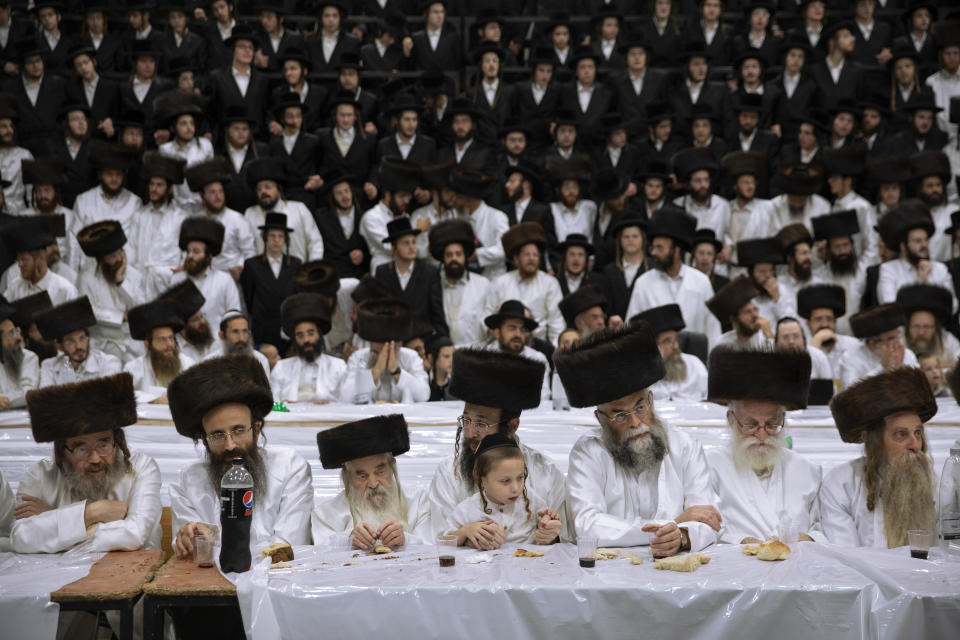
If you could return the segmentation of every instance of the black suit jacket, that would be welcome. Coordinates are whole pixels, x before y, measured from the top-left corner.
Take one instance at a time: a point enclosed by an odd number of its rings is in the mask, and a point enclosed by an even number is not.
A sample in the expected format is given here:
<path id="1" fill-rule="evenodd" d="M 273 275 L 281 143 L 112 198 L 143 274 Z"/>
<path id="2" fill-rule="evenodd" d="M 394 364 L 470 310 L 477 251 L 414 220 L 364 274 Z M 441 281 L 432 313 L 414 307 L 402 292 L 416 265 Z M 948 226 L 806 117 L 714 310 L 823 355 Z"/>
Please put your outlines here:
<path id="1" fill-rule="evenodd" d="M 325 174 L 329 170 L 335 166 L 339 166 L 354 176 L 360 182 L 368 181 L 375 165 L 377 140 L 371 135 L 363 136 L 358 129 L 345 157 L 340 151 L 334 138 L 333 129 L 328 128 L 318 131 L 321 174 Z"/>
<path id="2" fill-rule="evenodd" d="M 490 147 L 485 145 L 475 138 L 474 138 L 460 160 L 459 166 L 466 168 L 479 169 L 484 171 L 490 175 L 495 175 L 496 167 L 496 162 L 494 150 Z M 437 161 L 456 160 L 456 153 L 453 146 L 439 148 L 437 155 Z"/>
<path id="3" fill-rule="evenodd" d="M 65 77 L 71 74 L 73 70 L 67 57 L 67 53 L 77 40 L 75 36 L 71 35 L 67 35 L 66 31 L 61 30 L 61 36 L 55 47 L 51 49 L 48 42 L 43 34 L 43 30 L 39 29 L 36 35 L 36 39 L 43 54 L 44 62 L 44 69 L 46 74 L 56 74 Z"/>
<path id="4" fill-rule="evenodd" d="M 2 69 L 7 62 L 18 63 L 18 53 L 15 47 L 16 42 L 32 37 L 35 33 L 35 26 L 33 21 L 24 14 L 19 14 L 14 12 L 10 19 L 9 26 L 10 30 L 6 46 L 0 48 L 0 77 L 7 78 L 16 77 L 16 74 L 12 75 L 8 75 Z"/>
<path id="5" fill-rule="evenodd" d="M 580 287 L 592 285 L 597 287 L 606 294 L 608 290 L 605 277 L 599 270 L 593 270 L 584 274 Z M 559 268 L 555 276 L 560 286 L 563 296 L 567 296 L 570 292 L 567 280 L 563 273 L 562 268 Z"/>
<path id="6" fill-rule="evenodd" d="M 658 31 L 652 17 L 643 20 L 640 25 L 639 30 L 640 39 L 647 45 L 648 53 L 648 66 L 667 68 L 679 66 L 679 54 L 683 51 L 682 42 L 677 24 L 673 16 L 669 19 L 662 35 Z"/>
<path id="7" fill-rule="evenodd" d="M 342 278 L 348 277 L 361 278 L 365 274 L 369 273 L 370 254 L 366 242 L 359 232 L 359 226 L 362 215 L 359 211 L 355 213 L 353 228 L 350 237 L 345 235 L 335 212 L 331 207 L 321 207 L 313 213 L 314 218 L 322 237 L 324 245 L 324 258 L 335 263 L 338 276 Z M 364 258 L 360 265 L 354 265 L 350 259 L 349 255 L 352 251 L 358 249 L 363 252 Z"/>
<path id="8" fill-rule="evenodd" d="M 663 101 L 667 76 L 661 71 L 648 68 L 645 73 L 640 94 L 635 93 L 633 84 L 628 73 L 624 72 L 615 80 L 613 87 L 617 95 L 617 109 L 622 116 L 625 124 L 638 123 L 646 116 L 646 104 Z"/>
<path id="9" fill-rule="evenodd" d="M 394 44 L 386 49 L 383 56 L 380 56 L 377 46 L 373 42 L 362 45 L 360 49 L 360 54 L 364 70 L 375 71 L 383 71 L 388 72 L 396 70 L 405 70 L 408 66 L 408 59 L 403 56 L 403 52 L 399 44 Z"/>
<path id="10" fill-rule="evenodd" d="M 65 182 L 60 191 L 64 206 L 72 208 L 77 195 L 95 186 L 98 182 L 95 170 L 91 163 L 89 141 L 82 144 L 76 158 L 72 158 L 67 148 L 65 139 L 62 135 L 52 139 L 46 154 L 63 163 Z"/>
<path id="11" fill-rule="evenodd" d="M 249 164 L 256 160 L 270 155 L 268 144 L 252 141 L 246 151 L 239 173 L 235 168 L 232 161 L 229 162 L 231 173 L 231 181 L 224 188 L 227 207 L 242 213 L 249 207 L 256 204 L 255 192 L 247 183 L 247 171 Z M 216 154 L 230 159 L 223 143 L 216 148 Z"/>
<path id="12" fill-rule="evenodd" d="M 250 71 L 251 75 L 245 96 L 242 94 L 233 76 L 231 67 L 224 67 L 215 70 L 210 74 L 209 83 L 210 101 L 208 105 L 208 114 L 211 122 L 217 122 L 227 106 L 232 105 L 243 104 L 247 109 L 247 113 L 256 120 L 259 137 L 264 140 L 267 134 L 265 126 L 269 87 L 267 77 L 253 67 Z"/>
<path id="13" fill-rule="evenodd" d="M 312 62 L 312 71 L 318 73 L 335 72 L 340 64 L 341 58 L 345 52 L 352 52 L 359 56 L 360 46 L 360 41 L 352 34 L 342 31 L 328 61 L 324 59 L 322 40 L 319 32 L 305 41 L 308 55 Z"/>
<path id="14" fill-rule="evenodd" d="M 802 117 L 806 117 L 810 110 L 818 104 L 819 92 L 817 85 L 807 73 L 801 72 L 801 76 L 792 96 L 787 95 L 782 74 L 765 84 L 765 93 L 768 87 L 776 88 L 781 96 L 777 104 L 777 111 L 773 113 L 773 121 L 781 124 L 783 139 L 794 139 L 798 128 L 797 120 Z"/>
<path id="15" fill-rule="evenodd" d="M 495 104 L 491 104 L 482 88 L 474 86 L 468 90 L 467 95 L 473 102 L 475 107 L 484 115 L 477 123 L 477 136 L 484 142 L 491 145 L 496 145 L 499 139 L 499 129 L 512 114 L 512 107 L 515 101 L 513 96 L 514 86 L 507 84 L 501 80 L 499 90 L 499 96 L 495 96 Z"/>
<path id="16" fill-rule="evenodd" d="M 101 41 L 100 46 L 96 51 L 96 67 L 99 73 L 106 73 L 126 71 L 129 67 L 129 62 L 125 53 L 123 40 L 118 36 L 108 32 Z M 93 41 L 89 34 L 84 34 L 81 40 L 82 44 L 93 47 Z"/>
<path id="17" fill-rule="evenodd" d="M 91 111 L 91 133 L 95 135 L 99 134 L 97 127 L 99 123 L 108 118 L 117 118 L 120 114 L 120 90 L 118 84 L 105 78 L 101 74 L 96 88 L 92 106 L 87 101 L 83 81 L 79 76 L 74 76 L 68 81 L 67 90 L 68 102 L 72 104 L 87 104 Z"/>
<path id="18" fill-rule="evenodd" d="M 411 54 L 413 67 L 420 70 L 437 69 L 446 71 L 459 70 L 461 66 L 461 43 L 460 36 L 446 24 L 441 31 L 436 50 L 431 48 L 429 38 L 425 30 L 415 32 L 412 37 L 413 47 Z"/>
<path id="19" fill-rule="evenodd" d="M 260 41 L 260 49 L 261 53 L 269 58 L 268 65 L 265 71 L 275 71 L 282 72 L 275 57 L 279 53 L 283 52 L 288 46 L 303 46 L 303 37 L 299 32 L 292 30 L 288 27 L 284 27 L 284 32 L 279 42 L 276 51 L 268 34 L 260 28 L 257 30 Z"/>
<path id="20" fill-rule="evenodd" d="M 281 159 L 287 179 L 288 184 L 292 187 L 302 187 L 309 177 L 319 172 L 320 151 L 319 138 L 315 135 L 301 131 L 293 147 L 292 152 L 288 154 L 284 146 L 282 136 L 271 136 L 268 145 L 268 155 Z"/>
<path id="21" fill-rule="evenodd" d="M 865 39 L 858 25 L 853 30 L 856 42 L 852 57 L 862 64 L 867 65 L 878 65 L 876 56 L 882 49 L 892 47 L 893 33 L 891 25 L 875 16 L 873 28 L 869 39 Z"/>
<path id="22" fill-rule="evenodd" d="M 283 353 L 288 342 L 281 337 L 281 317 L 279 311 L 284 299 L 296 292 L 295 273 L 301 263 L 300 259 L 292 256 L 282 263 L 279 277 L 275 277 L 264 255 L 260 255 L 246 259 L 240 279 L 240 285 L 251 321 L 254 344 L 273 344 Z"/>
<path id="23" fill-rule="evenodd" d="M 607 312 L 608 316 L 619 315 L 626 322 L 630 319 L 625 316 L 636 280 L 645 270 L 642 265 L 638 268 L 636 276 L 628 288 L 624 278 L 623 272 L 616 263 L 611 262 L 602 268 L 606 286 L 606 296 L 609 304 Z"/>
<path id="24" fill-rule="evenodd" d="M 415 316 L 430 323 L 437 335 L 449 335 L 449 329 L 445 319 L 440 278 L 437 268 L 430 264 L 426 260 L 418 258 L 415 262 L 414 269 L 405 289 L 401 288 L 393 261 L 376 268 L 375 278 L 392 292 L 408 303 Z"/>
<path id="25" fill-rule="evenodd" d="M 121 84 L 120 88 L 121 104 L 124 109 L 134 108 L 143 110 L 145 114 L 145 132 L 152 131 L 155 127 L 153 104 L 157 96 L 173 88 L 169 81 L 159 78 L 155 79 L 142 102 L 138 101 L 131 81 L 127 81 Z"/>
<path id="26" fill-rule="evenodd" d="M 841 99 L 846 99 L 856 102 L 861 93 L 861 87 L 863 75 L 863 70 L 860 64 L 853 57 L 848 57 L 845 61 L 839 76 L 839 82 L 834 83 L 825 59 L 813 64 L 810 68 L 810 77 L 820 89 L 820 109 L 829 110 Z"/>
<path id="27" fill-rule="evenodd" d="M 29 101 L 20 75 L 7 81 L 7 92 L 15 95 L 19 116 L 16 126 L 18 141 L 36 156 L 41 155 L 45 145 L 58 136 L 62 135 L 62 130 L 56 118 L 66 102 L 65 81 L 59 76 L 52 74 L 43 74 L 35 105 Z"/>
<path id="28" fill-rule="evenodd" d="M 761 58 L 765 60 L 768 68 L 776 65 L 780 63 L 780 47 L 782 43 L 782 39 L 774 35 L 768 30 L 758 54 Z M 733 37 L 731 54 L 735 58 L 745 51 L 754 49 L 749 40 L 749 25 L 745 26 L 746 31 Z"/>
<path id="29" fill-rule="evenodd" d="M 682 38 L 685 45 L 694 42 L 703 42 L 706 53 L 711 56 L 710 61 L 711 66 L 723 66 L 728 64 L 732 61 L 733 41 L 733 34 L 730 25 L 721 21 L 711 42 L 706 45 L 699 18 L 691 15 L 683 31 Z"/>
<path id="30" fill-rule="evenodd" d="M 778 160 L 781 164 L 796 163 L 801 162 L 801 150 L 797 142 L 792 142 L 782 145 Z M 810 160 L 810 164 L 822 164 L 822 146 L 820 146 Z"/>
<path id="31" fill-rule="evenodd" d="M 676 121 L 688 122 L 692 112 L 693 103 L 687 86 L 683 78 L 677 74 L 669 87 L 667 95 L 667 101 L 671 109 L 671 114 Z M 696 104 L 709 105 L 713 113 L 719 116 L 727 113 L 728 91 L 724 84 L 707 80 L 701 88 Z"/>
<path id="32" fill-rule="evenodd" d="M 622 149 L 616 166 L 612 165 L 611 159 L 605 145 L 597 147 L 594 151 L 594 170 L 606 168 L 613 168 L 629 179 L 634 179 L 642 166 L 643 160 L 639 147 L 632 143 L 627 143 Z"/>
<path id="33" fill-rule="evenodd" d="M 311 133 L 324 126 L 329 114 L 327 109 L 328 91 L 320 84 L 310 82 L 306 99 L 301 105 L 303 113 L 303 130 Z M 270 99 L 270 105 L 277 104 L 281 97 L 290 91 L 290 87 L 285 82 L 273 88 Z M 272 112 L 266 115 L 268 121 L 276 121 L 276 116 Z"/>
<path id="34" fill-rule="evenodd" d="M 549 125 L 560 103 L 561 97 L 561 87 L 555 82 L 551 82 L 547 87 L 539 104 L 535 100 L 531 89 L 532 81 L 525 81 L 516 84 L 513 93 L 513 111 L 531 131 L 531 138 L 528 142 L 528 146 L 534 149 L 538 149 L 548 145 L 551 139 L 549 131 Z"/>
<path id="35" fill-rule="evenodd" d="M 187 30 L 179 46 L 178 47 L 172 29 L 163 35 L 162 42 L 163 57 L 160 62 L 165 73 L 170 67 L 170 61 L 178 57 L 184 57 L 204 72 L 207 68 L 208 50 L 207 43 L 202 36 L 189 30 Z"/>
<path id="36" fill-rule="evenodd" d="M 589 146 L 595 146 L 599 143 L 602 144 L 601 117 L 616 107 L 616 96 L 613 90 L 603 82 L 596 82 L 588 105 L 585 112 L 581 107 L 577 91 L 577 84 L 574 82 L 564 87 L 561 100 L 562 105 L 573 110 L 576 115 L 578 140 Z"/>
<path id="37" fill-rule="evenodd" d="M 414 143 L 406 159 L 420 165 L 435 163 L 437 153 L 435 141 L 431 137 L 421 134 L 417 134 L 415 138 Z M 395 134 L 392 134 L 379 140 L 377 147 L 377 160 L 378 164 L 384 157 L 401 157 Z"/>
<path id="38" fill-rule="evenodd" d="M 881 148 L 877 150 L 877 143 L 874 147 L 874 152 L 901 153 L 912 154 L 920 151 L 915 134 L 912 128 L 885 138 L 880 144 Z M 934 127 L 927 136 L 923 151 L 941 151 L 948 141 L 948 137 L 946 133 Z"/>

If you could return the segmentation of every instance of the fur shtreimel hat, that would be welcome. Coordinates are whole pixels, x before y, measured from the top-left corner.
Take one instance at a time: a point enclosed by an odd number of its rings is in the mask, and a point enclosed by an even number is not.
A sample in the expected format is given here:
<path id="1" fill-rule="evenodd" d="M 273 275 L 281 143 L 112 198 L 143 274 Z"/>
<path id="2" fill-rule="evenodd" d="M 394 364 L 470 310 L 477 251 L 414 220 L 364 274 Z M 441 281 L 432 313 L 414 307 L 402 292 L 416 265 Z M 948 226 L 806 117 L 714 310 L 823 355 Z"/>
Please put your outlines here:
<path id="1" fill-rule="evenodd" d="M 335 469 L 343 467 L 346 462 L 381 453 L 389 453 L 396 457 L 410 450 L 409 437 L 407 424 L 402 413 L 384 416 L 377 416 L 343 424 L 317 433 L 317 443 L 321 462 L 324 469 Z"/>
<path id="2" fill-rule="evenodd" d="M 105 256 L 123 247 L 127 241 L 124 231 L 120 223 L 115 220 L 106 220 L 86 226 L 77 233 L 78 244 L 85 255 L 96 258 Z"/>
<path id="3" fill-rule="evenodd" d="M 833 311 L 835 318 L 839 318 L 846 314 L 846 294 L 844 288 L 838 285 L 821 284 L 813 285 L 800 289 L 797 294 L 797 306 L 800 317 L 808 320 L 815 309 L 822 308 L 827 308 Z"/>
<path id="4" fill-rule="evenodd" d="M 916 284 L 901 287 L 897 294 L 897 300 L 904 312 L 904 317 L 908 320 L 915 311 L 927 311 L 933 314 L 943 326 L 949 322 L 953 307 L 953 297 L 950 291 L 941 286 L 926 284 Z"/>
<path id="5" fill-rule="evenodd" d="M 268 380 L 262 366 L 254 357 L 243 355 L 228 355 L 203 361 L 186 370 L 173 379 L 168 386 L 167 393 L 170 410 L 177 432 L 196 441 L 205 435 L 201 420 L 209 411 L 222 405 L 237 403 L 247 405 L 256 419 L 265 417 L 273 408 L 273 398 Z"/>
<path id="6" fill-rule="evenodd" d="M 283 330 L 292 340 L 297 325 L 302 322 L 314 322 L 321 335 L 327 334 L 331 328 L 331 312 L 326 298 L 319 293 L 299 293 L 286 297 L 281 306 L 281 317 Z"/>
<path id="7" fill-rule="evenodd" d="M 361 338 L 370 342 L 385 342 L 403 340 L 410 335 L 410 330 L 412 318 L 409 306 L 406 302 L 393 298 L 368 300 L 362 303 L 357 308 L 358 327 L 357 332 Z"/>
<path id="8" fill-rule="evenodd" d="M 188 279 L 170 288 L 157 297 L 157 301 L 162 302 L 169 305 L 182 320 L 184 324 L 204 306 L 206 300 L 202 293 L 192 280 Z"/>
<path id="9" fill-rule="evenodd" d="M 906 321 L 902 307 L 897 303 L 889 303 L 868 309 L 850 317 L 850 326 L 855 337 L 861 339 L 871 338 L 905 325 Z"/>
<path id="10" fill-rule="evenodd" d="M 568 397 L 571 406 L 579 408 L 594 406 L 620 399 L 645 389 L 661 379 L 666 373 L 653 330 L 644 321 L 621 330 L 605 330 L 595 333 L 570 349 L 554 352 L 554 363 Z"/>
<path id="11" fill-rule="evenodd" d="M 472 404 L 517 411 L 539 407 L 541 399 L 541 391 L 546 368 L 543 363 L 515 354 L 479 349 L 456 349 L 453 354 L 452 375 L 450 383 L 450 394 L 459 399 Z"/>
<path id="12" fill-rule="evenodd" d="M 735 400 L 757 400 L 774 402 L 784 406 L 788 411 L 807 407 L 810 383 L 811 361 L 809 353 L 805 351 L 743 350 L 721 346 L 712 351 L 709 358 L 708 377 L 708 401 L 723 405 Z"/>
<path id="13" fill-rule="evenodd" d="M 186 251 L 190 241 L 200 241 L 206 243 L 209 254 L 215 257 L 221 253 L 225 232 L 224 226 L 219 222 L 205 216 L 195 216 L 184 219 L 181 225 L 179 237 L 179 246 L 182 251 Z"/>
<path id="14" fill-rule="evenodd" d="M 706 301 L 706 306 L 720 322 L 725 322 L 732 316 L 736 316 L 740 309 L 761 293 L 752 280 L 744 274 L 724 285 L 711 299 Z"/>
<path id="15" fill-rule="evenodd" d="M 26 402 L 30 417 L 33 436 L 36 442 L 50 442 L 131 425 L 138 421 L 132 376 L 128 373 L 120 373 L 108 377 L 96 378 L 80 382 L 41 388 L 27 392 Z"/>
<path id="16" fill-rule="evenodd" d="M 465 220 L 452 219 L 438 222 L 432 226 L 429 232 L 429 251 L 432 257 L 439 262 L 443 263 L 444 252 L 447 245 L 454 243 L 460 244 L 463 248 L 464 256 L 468 257 L 475 249 L 475 236 L 471 224 Z"/>
<path id="17" fill-rule="evenodd" d="M 925 424 L 938 412 L 937 404 L 925 375 L 919 368 L 904 367 L 864 379 L 838 393 L 830 403 L 831 412 L 842 440 L 849 443 L 860 443 L 867 429 L 881 427 L 886 416 L 904 412 L 915 412 Z"/>
<path id="18" fill-rule="evenodd" d="M 562 299 L 559 304 L 559 308 L 566 322 L 568 327 L 574 327 L 576 318 L 580 313 L 596 306 L 600 306 L 605 313 L 608 306 L 608 302 L 607 298 L 601 289 L 594 285 L 586 285 L 580 287 L 574 292 L 569 294 Z"/>
<path id="19" fill-rule="evenodd" d="M 294 279 L 299 292 L 317 293 L 329 298 L 334 298 L 341 287 L 335 263 L 329 260 L 314 260 L 300 265 L 295 272 Z"/>
<path id="20" fill-rule="evenodd" d="M 368 274 L 365 274 L 358 283 L 350 294 L 352 300 L 357 304 L 370 300 L 384 298 L 389 298 L 393 296 L 392 291 Z"/>
<path id="21" fill-rule="evenodd" d="M 546 250 L 547 244 L 547 239 L 542 226 L 536 222 L 520 222 L 507 230 L 501 237 L 501 244 L 504 250 L 505 257 L 510 260 L 514 257 L 515 253 L 528 244 L 535 244 L 542 254 Z"/>

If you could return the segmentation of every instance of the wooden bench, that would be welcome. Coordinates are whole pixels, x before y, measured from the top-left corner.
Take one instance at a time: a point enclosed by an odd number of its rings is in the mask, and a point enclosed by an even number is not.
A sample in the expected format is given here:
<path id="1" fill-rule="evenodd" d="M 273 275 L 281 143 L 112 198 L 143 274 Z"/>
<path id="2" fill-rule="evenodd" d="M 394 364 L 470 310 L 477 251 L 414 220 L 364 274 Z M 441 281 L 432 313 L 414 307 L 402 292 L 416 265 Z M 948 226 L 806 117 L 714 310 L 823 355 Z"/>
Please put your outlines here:
<path id="1" fill-rule="evenodd" d="M 144 598 L 144 624 L 143 631 L 145 640 L 161 640 L 163 636 L 164 617 L 166 609 L 184 606 L 197 607 L 219 607 L 236 605 L 236 588 L 219 571 L 216 567 L 199 568 L 193 560 L 179 560 L 172 556 L 155 574 L 153 580 L 143 586 Z"/>
<path id="2" fill-rule="evenodd" d="M 50 594 L 51 601 L 59 604 L 61 611 L 102 611 L 119 610 L 121 623 L 118 635 L 121 640 L 131 640 L 133 636 L 133 608 L 141 596 L 144 584 L 153 577 L 154 573 L 162 564 L 162 552 L 158 550 L 141 550 L 128 552 L 118 551 L 108 553 L 91 567 L 90 573 L 85 577 L 64 586 Z"/>

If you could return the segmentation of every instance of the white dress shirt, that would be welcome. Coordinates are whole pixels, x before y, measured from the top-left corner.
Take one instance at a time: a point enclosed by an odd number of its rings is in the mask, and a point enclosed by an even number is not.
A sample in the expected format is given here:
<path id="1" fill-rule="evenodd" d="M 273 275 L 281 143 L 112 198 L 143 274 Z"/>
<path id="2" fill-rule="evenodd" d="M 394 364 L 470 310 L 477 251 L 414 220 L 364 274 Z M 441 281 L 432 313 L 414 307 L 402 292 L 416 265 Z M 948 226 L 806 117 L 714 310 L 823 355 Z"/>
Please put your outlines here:
<path id="1" fill-rule="evenodd" d="M 25 395 L 29 391 L 37 388 L 40 380 L 40 365 L 38 357 L 35 353 L 21 347 L 23 354 L 23 360 L 18 378 L 12 377 L 5 367 L 0 366 L 0 397 L 6 397 L 11 403 L 11 409 L 17 409 L 25 407 Z"/>
<path id="2" fill-rule="evenodd" d="M 468 218 L 472 225 L 476 238 L 480 244 L 476 249 L 477 260 L 483 269 L 483 275 L 492 281 L 496 277 L 506 271 L 503 249 L 500 241 L 502 236 L 509 229 L 509 221 L 505 213 L 490 206 L 486 202 L 482 202 Z"/>
<path id="3" fill-rule="evenodd" d="M 701 272 L 686 265 L 682 265 L 676 278 L 672 278 L 664 272 L 654 269 L 646 271 L 635 282 L 628 306 L 626 320 L 647 309 L 674 303 L 680 306 L 687 330 L 705 334 L 712 346 L 721 334 L 720 324 L 703 303 L 714 295 L 712 285 L 708 277 Z"/>
<path id="4" fill-rule="evenodd" d="M 7 212 L 13 215 L 26 215 L 27 206 L 26 201 L 33 189 L 28 190 L 23 183 L 21 167 L 23 160 L 34 160 L 33 154 L 26 148 L 14 145 L 6 148 L 0 148 L 0 176 L 11 183 L 3 189 L 4 200 Z"/>
<path id="5" fill-rule="evenodd" d="M 560 514 L 562 502 L 557 504 L 548 504 L 527 489 L 525 499 L 522 494 L 517 501 L 503 505 L 498 505 L 487 496 L 486 501 L 486 511 L 479 492 L 471 495 L 457 505 L 449 515 L 444 531 L 453 533 L 466 524 L 491 520 L 505 529 L 506 535 L 504 545 L 532 543 L 540 521 L 538 513 L 549 508 Z"/>
<path id="6" fill-rule="evenodd" d="M 441 271 L 440 275 L 445 319 L 450 331 L 451 340 L 457 348 L 469 346 L 486 339 L 486 327 L 483 323 L 484 315 L 483 305 L 475 303 L 486 299 L 490 283 L 486 278 L 478 274 L 467 272 L 459 279 L 451 283 Z"/>
<path id="7" fill-rule="evenodd" d="M 859 347 L 844 350 L 839 369 L 839 376 L 843 387 L 848 387 L 862 379 L 882 373 L 884 370 L 881 359 L 874 354 L 868 347 L 865 340 L 861 340 Z M 919 364 L 915 354 L 911 349 L 906 347 L 902 366 L 919 368 Z"/>
<path id="8" fill-rule="evenodd" d="M 74 207 L 76 231 L 96 222 L 107 220 L 116 220 L 121 224 L 126 235 L 130 237 L 136 234 L 136 226 L 138 221 L 135 215 L 139 210 L 142 204 L 141 200 L 131 192 L 124 188 L 113 198 L 106 198 L 100 184 L 76 196 Z"/>
<path id="9" fill-rule="evenodd" d="M 349 404 L 374 404 L 378 402 L 401 402 L 405 404 L 419 402 L 426 402 L 430 396 L 429 382 L 422 360 L 416 351 L 401 346 L 397 360 L 401 371 L 396 381 L 387 371 L 375 384 L 371 372 L 371 350 L 367 348 L 359 349 L 351 355 L 347 363 L 347 373 L 341 388 L 340 401 Z M 385 380 L 388 375 L 389 381 Z"/>
<path id="10" fill-rule="evenodd" d="M 698 219 L 697 229 L 708 228 L 714 231 L 717 239 L 729 244 L 729 228 L 731 215 L 729 202 L 717 195 L 712 194 L 708 203 L 704 206 L 698 203 L 688 196 L 683 196 L 674 200 L 675 205 L 684 209 Z"/>
<path id="11" fill-rule="evenodd" d="M 343 491 L 333 497 L 316 501 L 313 508 L 311 519 L 312 540 L 315 545 L 328 544 L 336 547 L 344 535 L 349 535 L 359 523 L 354 518 L 347 501 L 345 492 Z M 433 544 L 434 538 L 430 530 L 430 520 L 429 505 L 422 493 L 410 494 L 404 491 L 403 496 L 408 511 L 404 514 L 397 514 L 397 519 L 403 523 L 405 545 L 420 544 Z M 379 529 L 383 522 L 368 522 L 375 530 Z"/>
<path id="12" fill-rule="evenodd" d="M 882 263 L 879 267 L 879 276 L 877 286 L 878 303 L 883 304 L 895 302 L 899 291 L 902 287 L 915 284 L 927 284 L 942 287 L 951 293 L 953 307 L 951 308 L 954 314 L 957 310 L 957 301 L 953 291 L 953 281 L 948 269 L 944 263 L 937 261 L 930 261 L 931 271 L 926 281 L 922 280 L 917 272 L 917 268 L 904 258 L 900 258 Z"/>
<path id="13" fill-rule="evenodd" d="M 280 199 L 270 212 L 284 213 L 287 217 L 287 226 L 294 231 L 289 233 L 289 255 L 299 258 L 302 262 L 321 260 L 324 254 L 324 247 L 323 240 L 316 223 L 308 208 L 301 202 L 293 200 Z M 250 207 L 244 212 L 243 217 L 248 224 L 255 246 L 256 255 L 263 254 L 265 247 L 259 227 L 265 224 L 266 213 L 258 204 Z"/>
<path id="14" fill-rule="evenodd" d="M 145 299 L 153 299 L 170 287 L 174 269 L 182 264 L 182 254 L 179 248 L 179 233 L 183 220 L 187 217 L 185 212 L 171 202 L 159 209 L 148 203 L 142 206 L 135 216 L 141 222 L 132 230 L 125 230 L 128 240 L 125 249 L 129 264 L 137 267 L 142 273 Z"/>
<path id="15" fill-rule="evenodd" d="M 143 341 L 135 341 L 130 336 L 128 323 L 124 319 L 125 313 L 131 308 L 145 303 L 152 298 L 148 294 L 141 272 L 135 267 L 128 264 L 124 280 L 120 285 L 111 284 L 106 281 L 99 269 L 88 269 L 79 277 L 78 288 L 80 294 L 88 297 L 98 323 L 89 329 L 90 335 L 101 349 L 123 361 L 127 361 L 144 354 Z"/>
<path id="16" fill-rule="evenodd" d="M 570 209 L 559 202 L 550 203 L 551 212 L 554 222 L 557 241 L 562 243 L 571 234 L 578 233 L 590 237 L 592 233 L 593 226 L 597 216 L 597 206 L 593 201 L 582 199 L 577 201 L 574 208 Z"/>
<path id="17" fill-rule="evenodd" d="M 35 284 L 21 278 L 16 278 L 11 281 L 4 292 L 4 297 L 10 302 L 44 291 L 50 296 L 53 306 L 58 306 L 80 296 L 76 287 L 66 279 L 50 270 Z"/>
<path id="18" fill-rule="evenodd" d="M 187 168 L 212 160 L 214 156 L 213 146 L 207 138 L 199 136 L 182 146 L 175 139 L 163 144 L 157 149 L 161 154 L 168 157 L 184 160 Z M 192 191 L 185 179 L 182 183 L 173 185 L 174 203 L 185 211 L 197 214 L 202 213 L 202 204 L 200 194 Z"/>
<path id="19" fill-rule="evenodd" d="M 707 369 L 701 360 L 695 356 L 681 352 L 680 356 L 685 363 L 687 371 L 686 378 L 680 381 L 668 381 L 663 378 L 650 387 L 654 397 L 655 401 L 666 401 L 670 402 L 680 400 L 701 401 L 707 397 Z"/>
<path id="20" fill-rule="evenodd" d="M 60 352 L 57 356 L 44 360 L 40 369 L 40 379 L 39 388 L 85 381 L 101 377 L 107 377 L 121 372 L 122 368 L 121 361 L 116 357 L 95 348 L 90 348 L 87 358 L 82 362 L 79 368 L 75 370 L 66 354 Z"/>
<path id="21" fill-rule="evenodd" d="M 387 223 L 394 219 L 394 215 L 381 201 L 363 214 L 360 220 L 359 232 L 366 242 L 371 256 L 370 273 L 375 274 L 377 267 L 392 260 L 392 253 L 390 244 L 381 241 L 387 237 Z"/>
<path id="22" fill-rule="evenodd" d="M 316 401 L 336 402 L 340 398 L 342 384 L 346 376 L 347 364 L 342 358 L 337 358 L 323 353 L 313 363 L 309 363 L 299 356 L 288 357 L 277 363 L 270 374 L 271 387 L 276 401 L 281 402 Z M 304 384 L 309 376 L 313 384 L 309 386 L 309 398 L 305 398 L 300 391 L 306 389 Z M 305 374 L 308 370 L 312 370 L 310 375 Z"/>
<path id="23" fill-rule="evenodd" d="M 529 309 L 533 317 L 539 324 L 533 335 L 555 344 L 566 325 L 558 306 L 563 296 L 559 283 L 556 278 L 542 271 L 538 270 L 535 276 L 529 279 L 521 279 L 518 271 L 514 270 L 503 274 L 492 280 L 483 304 L 485 316 L 497 313 L 502 303 L 508 300 L 519 300 Z"/>
<path id="24" fill-rule="evenodd" d="M 213 269 L 227 271 L 234 267 L 242 267 L 246 259 L 257 255 L 255 240 L 253 233 L 248 222 L 241 213 L 225 207 L 220 213 L 211 213 L 207 211 L 201 214 L 219 222 L 224 226 L 224 236 L 220 254 L 214 257 L 211 264 Z"/>

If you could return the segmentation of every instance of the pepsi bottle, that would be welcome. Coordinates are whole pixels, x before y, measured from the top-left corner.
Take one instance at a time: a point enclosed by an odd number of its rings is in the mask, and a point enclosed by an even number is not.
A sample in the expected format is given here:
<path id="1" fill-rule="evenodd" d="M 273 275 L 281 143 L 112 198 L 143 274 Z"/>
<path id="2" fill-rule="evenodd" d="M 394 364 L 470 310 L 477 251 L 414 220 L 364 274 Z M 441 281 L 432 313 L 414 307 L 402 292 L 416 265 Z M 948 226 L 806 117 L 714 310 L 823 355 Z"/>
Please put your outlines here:
<path id="1" fill-rule="evenodd" d="M 250 540 L 250 529 L 254 501 L 253 478 L 243 464 L 243 458 L 234 458 L 231 467 L 224 475 L 221 482 L 221 539 L 220 564 L 222 572 L 246 572 L 251 566 Z"/>

